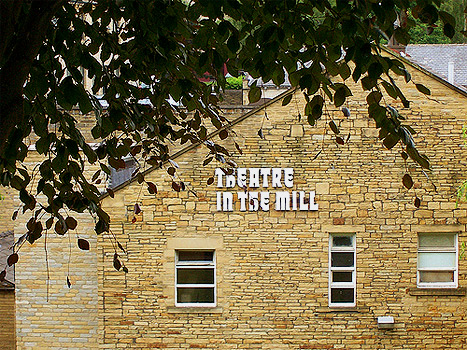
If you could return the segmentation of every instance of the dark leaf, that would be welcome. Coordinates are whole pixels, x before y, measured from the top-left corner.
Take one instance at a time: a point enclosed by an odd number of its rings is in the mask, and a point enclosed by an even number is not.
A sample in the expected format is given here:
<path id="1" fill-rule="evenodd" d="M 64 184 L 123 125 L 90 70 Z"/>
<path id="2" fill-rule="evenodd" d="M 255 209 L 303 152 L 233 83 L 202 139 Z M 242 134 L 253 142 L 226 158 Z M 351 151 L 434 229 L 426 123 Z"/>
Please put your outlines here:
<path id="1" fill-rule="evenodd" d="M 406 152 L 402 151 L 401 153 L 401 157 L 405 160 L 409 159 L 408 158 L 408 154 Z"/>
<path id="2" fill-rule="evenodd" d="M 410 189 L 413 185 L 413 181 L 410 175 L 409 174 L 405 174 L 402 179 L 403 185 L 408 189 Z"/>
<path id="3" fill-rule="evenodd" d="M 399 141 L 400 139 L 398 135 L 390 134 L 389 134 L 384 138 L 383 142 L 384 146 L 388 149 L 392 149 Z"/>
<path id="4" fill-rule="evenodd" d="M 418 208 L 420 207 L 421 203 L 421 202 L 420 198 L 416 197 L 414 201 L 414 206 Z"/>
<path id="5" fill-rule="evenodd" d="M 111 198 L 114 198 L 114 192 L 111 188 L 107 188 L 106 190 L 108 194 Z"/>
<path id="6" fill-rule="evenodd" d="M 261 97 L 261 89 L 256 86 L 256 82 L 250 86 L 250 90 L 248 94 L 249 99 L 250 103 L 254 103 L 259 101 Z"/>
<path id="7" fill-rule="evenodd" d="M 126 253 L 125 249 L 123 247 L 120 242 L 117 241 L 117 245 L 119 248 L 120 249 L 125 253 Z"/>
<path id="8" fill-rule="evenodd" d="M 77 226 L 77 220 L 72 217 L 67 217 L 65 220 L 66 225 L 68 229 L 74 230 Z"/>
<path id="9" fill-rule="evenodd" d="M 293 94 L 288 94 L 290 95 L 285 96 L 283 100 L 282 101 L 282 106 L 285 106 L 289 104 L 290 103 L 293 96 Z"/>
<path id="10" fill-rule="evenodd" d="M 334 98 L 334 103 L 336 107 L 340 107 L 345 101 L 346 97 L 348 97 L 352 95 L 352 94 L 349 88 L 345 85 L 341 84 L 337 90 L 335 91 Z"/>
<path id="11" fill-rule="evenodd" d="M 261 127 L 258 131 L 258 136 L 262 139 L 264 139 L 263 131 Z"/>
<path id="12" fill-rule="evenodd" d="M 410 158 L 416 162 L 421 166 L 426 169 L 430 169 L 430 165 L 427 157 L 423 155 L 420 154 L 416 149 L 417 148 L 407 146 L 406 149 L 407 154 L 411 157 Z"/>
<path id="13" fill-rule="evenodd" d="M 68 288 L 71 288 L 72 285 L 70 280 L 68 275 L 66 279 L 66 280 Z"/>
<path id="14" fill-rule="evenodd" d="M 428 88 L 421 84 L 415 84 L 417 89 L 417 90 L 426 95 L 430 95 L 431 93 L 431 92 Z"/>
<path id="15" fill-rule="evenodd" d="M 205 166 L 209 164 L 214 158 L 215 157 L 210 156 L 212 157 L 206 158 L 203 162 L 203 166 Z"/>
<path id="16" fill-rule="evenodd" d="M 55 232 L 60 235 L 64 235 L 66 233 L 66 229 L 63 224 L 62 221 L 63 220 L 57 220 L 57 221 L 55 225 Z"/>
<path id="17" fill-rule="evenodd" d="M 131 221 L 133 223 L 135 223 L 137 221 L 136 217 L 133 217 Z"/>
<path id="18" fill-rule="evenodd" d="M 148 188 L 148 192 L 151 194 L 157 194 L 158 190 L 157 192 L 157 187 L 154 183 L 150 182 L 147 182 Z"/>
<path id="19" fill-rule="evenodd" d="M 223 129 L 219 132 L 219 138 L 222 140 L 226 139 L 228 137 L 228 133 L 227 130 Z"/>
<path id="20" fill-rule="evenodd" d="M 173 167 L 169 167 L 167 170 L 167 173 L 172 176 L 174 176 L 176 171 L 177 170 Z"/>
<path id="21" fill-rule="evenodd" d="M 172 184 L 173 191 L 174 189 L 176 192 L 180 192 L 181 188 L 181 187 L 177 182 L 173 181 Z"/>
<path id="22" fill-rule="evenodd" d="M 5 279 L 6 275 L 6 271 L 4 270 L 0 272 L 0 282 L 3 282 Z"/>
<path id="23" fill-rule="evenodd" d="M 134 208 L 134 214 L 137 215 L 142 211 L 138 203 L 135 203 Z"/>
<path id="24" fill-rule="evenodd" d="M 18 210 L 17 210 L 13 212 L 12 219 L 13 221 L 16 220 L 18 214 Z"/>
<path id="25" fill-rule="evenodd" d="M 207 184 L 210 185 L 214 183 L 214 177 L 210 177 L 207 181 Z"/>
<path id="26" fill-rule="evenodd" d="M 113 267 L 118 271 L 120 270 L 122 266 L 120 260 L 119 261 L 118 256 L 115 252 L 113 262 Z"/>
<path id="27" fill-rule="evenodd" d="M 128 273 L 128 268 L 125 266 L 123 266 L 122 269 L 125 273 Z"/>
<path id="28" fill-rule="evenodd" d="M 336 135 L 339 134 L 339 130 L 337 126 L 334 121 L 331 120 L 329 123 L 329 125 L 331 129 Z"/>
<path id="29" fill-rule="evenodd" d="M 140 152 L 141 152 L 142 146 L 140 145 L 139 145 L 132 147 L 132 148 L 130 153 L 134 156 Z"/>
<path id="30" fill-rule="evenodd" d="M 88 250 L 90 249 L 90 245 L 88 241 L 84 239 L 80 239 L 82 238 L 78 239 L 78 247 L 82 250 Z"/>
<path id="31" fill-rule="evenodd" d="M 109 225 L 104 220 L 100 219 L 99 219 L 95 226 L 95 230 L 97 234 L 100 234 L 104 232 L 108 232 L 109 230 Z"/>
<path id="32" fill-rule="evenodd" d="M 382 98 L 382 94 L 378 91 L 373 91 L 368 95 L 366 99 L 368 104 L 378 104 Z"/>
<path id="33" fill-rule="evenodd" d="M 8 257 L 7 262 L 8 266 L 11 266 L 17 263 L 19 258 L 17 253 L 14 253 L 12 254 Z"/>
<path id="34" fill-rule="evenodd" d="M 451 39 L 453 38 L 455 34 L 455 30 L 452 24 L 448 23 L 445 23 L 443 27 L 443 32 L 445 35 Z"/>
<path id="35" fill-rule="evenodd" d="M 344 145 L 345 143 L 345 141 L 340 137 L 336 137 L 336 142 L 341 145 Z"/>

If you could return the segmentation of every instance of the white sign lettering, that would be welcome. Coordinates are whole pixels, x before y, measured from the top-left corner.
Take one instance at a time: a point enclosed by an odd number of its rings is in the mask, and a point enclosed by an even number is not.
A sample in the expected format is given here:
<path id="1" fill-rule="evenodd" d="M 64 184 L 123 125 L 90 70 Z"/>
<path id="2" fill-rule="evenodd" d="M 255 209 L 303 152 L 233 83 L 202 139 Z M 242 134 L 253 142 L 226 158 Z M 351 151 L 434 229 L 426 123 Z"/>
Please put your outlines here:
<path id="1" fill-rule="evenodd" d="M 236 184 L 243 191 L 237 191 L 236 196 L 239 203 L 240 211 L 269 211 L 271 202 L 273 202 L 274 209 L 278 211 L 317 211 L 319 206 L 315 202 L 315 192 L 295 191 L 288 191 L 284 189 L 293 188 L 294 174 L 294 168 L 237 168 L 234 174 L 228 175 L 220 168 L 216 168 L 215 173 L 218 188 L 234 188 Z M 226 212 L 234 210 L 234 193 L 226 191 L 216 193 L 216 204 L 217 211 L 222 211 Z M 272 193 L 263 190 L 268 188 L 281 189 Z M 250 192 L 249 189 L 256 189 Z"/>

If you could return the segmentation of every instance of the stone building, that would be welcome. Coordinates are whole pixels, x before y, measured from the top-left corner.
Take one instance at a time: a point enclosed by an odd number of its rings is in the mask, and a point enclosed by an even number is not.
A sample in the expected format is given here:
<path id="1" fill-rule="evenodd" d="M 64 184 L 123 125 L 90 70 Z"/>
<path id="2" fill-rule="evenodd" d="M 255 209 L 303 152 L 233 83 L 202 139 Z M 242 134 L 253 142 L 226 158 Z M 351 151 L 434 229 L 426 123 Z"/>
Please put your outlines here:
<path id="1" fill-rule="evenodd" d="M 112 263 L 115 251 L 109 235 L 93 236 L 91 218 L 80 219 L 76 236 L 90 240 L 91 252 L 81 252 L 74 246 L 70 250 L 61 237 L 48 236 L 49 254 L 50 276 L 49 291 L 45 282 L 46 266 L 34 263 L 44 258 L 43 241 L 24 247 L 16 268 L 16 341 L 19 349 L 150 349 L 461 349 L 467 346 L 466 257 L 461 257 L 467 238 L 467 204 L 456 205 L 456 188 L 466 176 L 467 150 L 462 141 L 462 126 L 467 125 L 467 94 L 444 80 L 406 61 L 414 83 L 422 83 L 432 91 L 429 99 L 419 93 L 414 84 L 399 83 L 410 103 L 410 109 L 386 96 L 387 103 L 398 109 L 417 133 L 414 138 L 419 150 L 430 158 L 431 170 L 425 172 L 400 156 L 400 149 L 387 150 L 378 139 L 378 130 L 367 114 L 366 97 L 359 85 L 350 85 L 353 95 L 346 106 L 352 112 L 348 118 L 330 104 L 315 126 L 309 127 L 302 116 L 305 100 L 299 91 L 288 91 L 253 109 L 245 105 L 239 116 L 232 112 L 228 138 L 223 141 L 235 160 L 234 174 L 221 170 L 227 165 L 214 161 L 201 167 L 208 154 L 206 147 L 195 145 L 177 150 L 172 157 L 177 166 L 175 179 L 166 172 L 171 163 L 146 173 L 146 180 L 157 184 L 158 194 L 151 195 L 136 181 L 126 181 L 114 187 L 115 198 L 102 197 L 102 206 L 112 215 L 111 230 L 125 251 L 117 249 L 119 260 L 129 269 L 127 273 L 113 270 Z M 408 191 L 401 182 L 406 173 L 415 181 Z M 183 181 L 187 189 L 175 192 L 172 181 Z M 331 120 L 338 126 L 341 140 L 328 128 Z M 282 106 L 283 98 L 292 92 L 293 96 L 289 105 Z M 71 277 L 72 289 L 66 286 L 65 277 Z M 21 234 L 21 218 L 14 233 Z M 420 199 L 420 207 L 413 205 L 416 198 Z M 142 211 L 135 213 L 135 203 Z"/>

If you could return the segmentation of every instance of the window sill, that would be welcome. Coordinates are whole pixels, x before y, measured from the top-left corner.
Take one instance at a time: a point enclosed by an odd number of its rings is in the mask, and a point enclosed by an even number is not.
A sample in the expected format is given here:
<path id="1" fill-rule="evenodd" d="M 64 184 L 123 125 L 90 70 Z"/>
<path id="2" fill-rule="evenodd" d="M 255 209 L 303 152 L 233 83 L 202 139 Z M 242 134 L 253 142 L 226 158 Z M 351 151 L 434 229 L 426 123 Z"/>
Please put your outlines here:
<path id="1" fill-rule="evenodd" d="M 370 307 L 320 307 L 322 308 L 317 308 L 315 312 L 319 314 L 326 313 L 365 313 L 370 311 Z"/>
<path id="2" fill-rule="evenodd" d="M 466 294 L 466 288 L 464 287 L 460 287 L 458 288 L 410 288 L 406 291 L 409 295 L 418 296 L 465 296 Z"/>
<path id="3" fill-rule="evenodd" d="M 168 307 L 166 311 L 170 314 L 220 314 L 224 311 L 222 307 Z"/>

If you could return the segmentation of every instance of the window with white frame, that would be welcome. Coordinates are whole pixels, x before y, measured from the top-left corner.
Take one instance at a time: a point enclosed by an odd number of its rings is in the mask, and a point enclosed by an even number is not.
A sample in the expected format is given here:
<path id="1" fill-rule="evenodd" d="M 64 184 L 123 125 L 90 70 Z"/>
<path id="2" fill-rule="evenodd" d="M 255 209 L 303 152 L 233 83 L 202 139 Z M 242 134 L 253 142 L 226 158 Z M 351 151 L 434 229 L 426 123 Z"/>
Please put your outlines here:
<path id="1" fill-rule="evenodd" d="M 417 286 L 421 288 L 457 288 L 458 284 L 458 252 L 457 235 L 452 233 L 419 233 L 418 238 L 418 259 Z"/>
<path id="2" fill-rule="evenodd" d="M 355 234 L 330 234 L 329 255 L 329 306 L 338 307 L 352 307 L 356 305 L 356 259 Z"/>
<path id="3" fill-rule="evenodd" d="M 175 270 L 175 288 L 176 292 L 175 301 L 175 306 L 184 306 L 189 307 L 193 306 L 200 307 L 209 307 L 216 306 L 216 274 L 215 251 L 211 250 L 177 250 L 175 255 L 176 259 Z"/>

